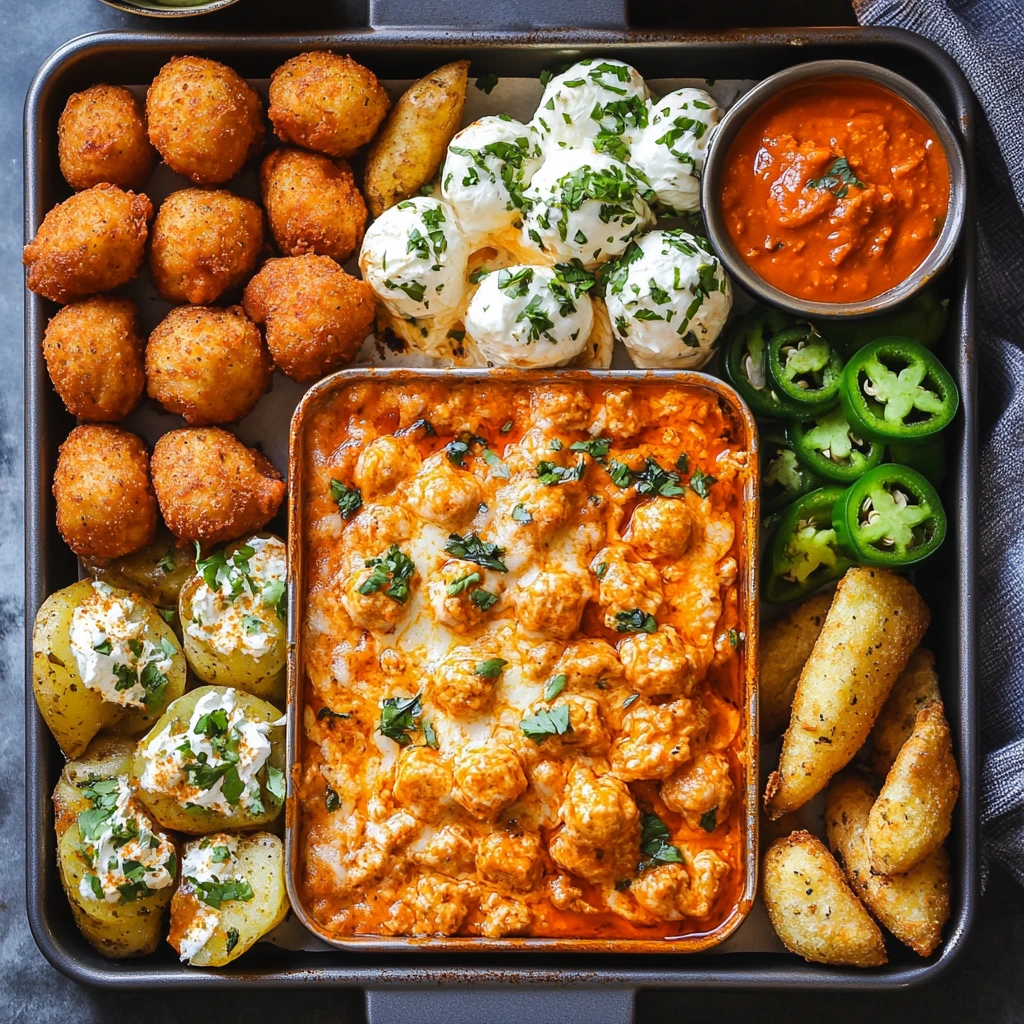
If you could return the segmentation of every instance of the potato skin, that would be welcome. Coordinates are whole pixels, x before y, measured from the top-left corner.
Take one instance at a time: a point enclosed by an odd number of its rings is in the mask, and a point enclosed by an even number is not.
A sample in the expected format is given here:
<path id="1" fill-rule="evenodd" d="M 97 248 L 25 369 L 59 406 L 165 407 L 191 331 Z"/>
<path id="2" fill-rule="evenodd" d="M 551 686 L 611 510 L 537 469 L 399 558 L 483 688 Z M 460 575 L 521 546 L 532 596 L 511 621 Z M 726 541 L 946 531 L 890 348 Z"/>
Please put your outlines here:
<path id="1" fill-rule="evenodd" d="M 895 681 L 926 630 L 930 620 L 929 610 L 912 584 L 884 569 L 852 568 L 840 582 L 820 634 L 803 669 L 795 692 L 791 720 L 784 738 L 779 767 L 769 778 L 765 802 L 769 814 L 774 818 L 803 805 L 826 786 L 830 778 L 851 760 L 865 741 Z"/>
<path id="2" fill-rule="evenodd" d="M 786 616 L 768 623 L 762 634 L 759 653 L 760 661 L 759 711 L 761 736 L 768 737 L 776 735 L 783 730 L 789 719 L 793 698 L 801 671 L 820 632 L 832 600 L 832 593 L 819 593 L 792 609 Z"/>
<path id="3" fill-rule="evenodd" d="M 871 733 L 872 755 L 872 766 L 879 777 L 885 778 L 900 750 L 913 731 L 918 711 L 928 704 L 941 700 L 933 653 L 925 647 L 918 647 L 911 656 L 905 669 L 897 679 Z"/>
<path id="4" fill-rule="evenodd" d="M 273 72 L 269 91 L 269 116 L 277 136 L 285 141 L 335 157 L 350 157 L 371 139 L 390 108 L 390 99 L 372 72 L 347 55 L 341 56 L 328 51 L 313 51 L 291 58 Z"/>
<path id="5" fill-rule="evenodd" d="M 123 191 L 115 185 L 103 183 L 77 193 L 48 212 L 34 238 L 23 250 L 23 262 L 28 268 L 28 288 L 43 297 L 62 304 L 116 288 L 133 278 L 142 263 L 153 207 L 147 195 Z"/>
<path id="6" fill-rule="evenodd" d="M 147 393 L 169 411 L 183 416 L 187 423 L 198 426 L 239 421 L 250 413 L 271 386 L 273 364 L 265 348 L 258 328 L 248 319 L 240 305 L 225 309 L 203 306 L 175 307 L 150 335 L 146 353 Z"/>
<path id="7" fill-rule="evenodd" d="M 417 193 L 422 186 L 433 177 L 445 156 L 448 145 L 462 123 L 470 61 L 457 61 L 441 67 L 413 84 L 398 101 L 368 152 L 364 180 L 364 188 L 369 206 L 374 216 Z"/>
<path id="8" fill-rule="evenodd" d="M 198 184 L 223 183 L 236 176 L 248 160 L 261 150 L 264 139 L 261 101 L 257 93 L 232 69 L 214 60 L 190 56 L 174 57 L 162 67 L 148 89 L 146 104 L 149 138 L 170 169 Z"/>
<path id="9" fill-rule="evenodd" d="M 888 962 L 882 933 L 847 884 L 841 869 L 822 842 L 806 831 L 797 831 L 773 842 L 763 858 L 762 893 L 773 928 L 788 949 L 812 962 L 863 967 L 879 966 Z"/>
<path id="10" fill-rule="evenodd" d="M 70 96 L 58 121 L 58 155 L 62 174 L 72 189 L 81 190 L 106 182 L 124 189 L 141 189 L 155 166 L 157 155 L 149 142 L 142 105 L 128 89 L 99 83 Z"/>
<path id="11" fill-rule="evenodd" d="M 157 506 L 149 471 L 149 455 L 141 438 L 119 427 L 94 424 L 76 427 L 60 447 L 53 486 L 58 530 L 72 551 L 81 556 L 114 558 L 139 550 L 152 542 L 157 526 Z"/>
<path id="12" fill-rule="evenodd" d="M 261 168 L 261 190 L 271 232 L 278 247 L 285 256 L 296 256 L 308 253 L 329 256 L 341 262 L 346 261 L 362 242 L 367 218 L 366 204 L 355 183 L 351 168 L 347 161 L 292 148 L 282 148 L 273 151 L 265 158 Z"/>
<path id="13" fill-rule="evenodd" d="M 127 299 L 99 295 L 65 306 L 50 320 L 43 338 L 42 348 L 50 377 L 58 394 L 71 414 L 86 421 L 97 422 L 117 421 L 128 415 L 137 405 L 145 385 L 143 346 L 135 303 Z"/>
<path id="14" fill-rule="evenodd" d="M 907 874 L 887 876 L 872 872 L 866 837 L 868 817 L 877 795 L 870 782 L 862 775 L 847 770 L 832 780 L 827 792 L 825 814 L 829 845 L 845 871 L 849 884 L 879 922 L 905 944 L 926 958 L 940 944 L 942 927 L 948 919 L 950 908 L 950 863 L 945 850 L 940 847 Z"/>
<path id="15" fill-rule="evenodd" d="M 101 732 L 90 741 L 86 750 L 65 763 L 52 796 L 55 815 L 55 830 L 59 840 L 76 820 L 78 814 L 89 807 L 90 803 L 81 793 L 80 788 L 93 779 L 107 779 L 129 773 L 136 742 L 126 737 Z"/>
<path id="16" fill-rule="evenodd" d="M 177 303 L 210 304 L 226 291 L 240 284 L 253 271 L 263 246 L 263 214 L 258 204 L 225 190 L 196 189 L 179 190 L 168 196 L 160 206 L 152 227 L 149 255 L 150 272 L 157 291 L 165 300 Z"/>
<path id="17" fill-rule="evenodd" d="M 374 319 L 373 291 L 367 283 L 348 274 L 328 256 L 309 255 L 269 260 L 247 285 L 243 299 L 244 310 L 254 322 L 265 325 L 266 342 L 277 367 L 296 381 L 315 380 L 352 361 L 372 327 Z"/>
<path id="18" fill-rule="evenodd" d="M 239 863 L 238 873 L 249 882 L 253 890 L 253 899 L 247 902 L 229 901 L 222 905 L 216 930 L 207 942 L 189 962 L 192 966 L 221 967 L 235 960 L 284 919 L 289 908 L 284 878 L 284 847 L 280 838 L 268 832 L 259 832 L 238 837 L 237 859 Z M 167 942 L 178 952 L 181 938 L 187 931 L 200 904 L 195 894 L 180 884 L 171 901 L 171 924 Z M 236 943 L 229 952 L 227 946 L 229 929 L 237 931 Z"/>
<path id="19" fill-rule="evenodd" d="M 887 874 L 908 872 L 942 844 L 951 829 L 952 813 L 959 794 L 960 778 L 953 754 L 949 727 L 941 701 L 925 707 L 918 713 L 913 732 L 900 751 L 870 812 L 867 835 L 873 870 Z"/>
<path id="20" fill-rule="evenodd" d="M 212 428 L 188 428 L 168 432 L 157 441 L 152 458 L 153 483 L 165 522 L 179 540 L 212 543 L 235 539 L 244 533 L 258 531 L 275 515 L 287 490 L 281 475 L 264 455 L 247 447 L 227 430 Z"/>

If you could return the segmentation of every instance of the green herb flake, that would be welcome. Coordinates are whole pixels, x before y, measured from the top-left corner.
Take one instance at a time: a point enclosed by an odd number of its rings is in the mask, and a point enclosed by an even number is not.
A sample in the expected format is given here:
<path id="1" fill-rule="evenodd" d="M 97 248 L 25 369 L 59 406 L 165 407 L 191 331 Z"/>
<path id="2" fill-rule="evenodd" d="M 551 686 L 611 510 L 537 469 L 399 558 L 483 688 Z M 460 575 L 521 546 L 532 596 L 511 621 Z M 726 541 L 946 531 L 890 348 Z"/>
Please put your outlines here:
<path id="1" fill-rule="evenodd" d="M 401 551 L 397 544 L 392 544 L 385 554 L 366 561 L 365 565 L 372 570 L 371 574 L 358 588 L 359 594 L 368 595 L 384 589 L 387 596 L 403 605 L 408 600 L 410 589 L 410 582 L 415 572 L 415 563 Z"/>
<path id="2" fill-rule="evenodd" d="M 567 683 L 567 676 L 564 674 L 557 674 L 547 684 L 544 691 L 544 700 L 549 702 L 554 699 L 557 695 L 563 691 Z"/>
<path id="3" fill-rule="evenodd" d="M 521 719 L 520 728 L 525 736 L 539 745 L 551 735 L 563 735 L 568 732 L 572 731 L 569 715 L 569 704 L 563 704 L 555 709 L 542 709 L 535 714 Z"/>
<path id="4" fill-rule="evenodd" d="M 496 74 L 490 73 L 485 73 L 477 76 L 475 84 L 477 89 L 489 95 L 500 79 Z"/>
<path id="5" fill-rule="evenodd" d="M 514 521 L 521 524 L 528 524 L 533 522 L 533 518 L 531 514 L 522 503 L 518 503 L 512 510 L 511 516 Z"/>
<path id="6" fill-rule="evenodd" d="M 633 693 L 624 699 L 622 705 L 623 709 L 627 709 L 633 705 L 639 698 L 639 693 Z"/>
<path id="7" fill-rule="evenodd" d="M 488 611 L 498 600 L 498 596 L 484 589 L 477 589 L 472 591 L 469 596 L 472 604 L 479 609 L 484 612 Z"/>
<path id="8" fill-rule="evenodd" d="M 710 487 L 717 482 L 715 477 L 702 472 L 699 467 L 695 467 L 689 483 L 690 488 L 703 499 L 708 498 L 710 491 Z"/>
<path id="9" fill-rule="evenodd" d="M 456 533 L 451 533 L 445 546 L 446 552 L 458 558 L 501 572 L 508 572 L 508 567 L 500 560 L 505 551 L 495 543 L 483 541 L 475 532 L 462 536 Z"/>
<path id="10" fill-rule="evenodd" d="M 493 657 L 485 660 L 477 664 L 474 669 L 474 674 L 485 678 L 494 679 L 498 678 L 509 663 L 506 660 L 499 657 Z"/>
<path id="11" fill-rule="evenodd" d="M 683 863 L 683 858 L 679 848 L 671 843 L 672 836 L 667 826 L 656 813 L 643 813 L 640 852 L 647 859 L 638 866 L 641 871 L 656 864 Z"/>
<path id="12" fill-rule="evenodd" d="M 232 927 L 227 930 L 226 934 L 225 953 L 230 954 L 237 945 L 239 940 L 239 934 L 238 929 Z"/>
<path id="13" fill-rule="evenodd" d="M 415 719 L 421 715 L 421 693 L 417 693 L 414 697 L 405 699 L 401 698 L 386 698 L 382 703 L 378 732 L 404 747 L 410 744 L 411 739 L 408 734 L 416 729 Z"/>
<path id="14" fill-rule="evenodd" d="M 635 608 L 631 610 L 616 612 L 616 628 L 618 632 L 644 632 L 650 634 L 657 631 L 657 622 L 654 616 L 639 609 Z"/>
<path id="15" fill-rule="evenodd" d="M 341 805 L 341 801 L 339 795 L 333 788 L 327 787 L 325 795 L 325 804 L 327 812 L 335 812 Z"/>
<path id="16" fill-rule="evenodd" d="M 708 833 L 713 832 L 717 826 L 717 805 L 702 814 L 699 822 L 701 829 Z"/>
<path id="17" fill-rule="evenodd" d="M 361 507 L 363 503 L 361 492 L 358 487 L 348 487 L 340 481 L 332 478 L 330 485 L 330 492 L 332 500 L 337 504 L 340 514 L 344 520 L 351 519 Z"/>

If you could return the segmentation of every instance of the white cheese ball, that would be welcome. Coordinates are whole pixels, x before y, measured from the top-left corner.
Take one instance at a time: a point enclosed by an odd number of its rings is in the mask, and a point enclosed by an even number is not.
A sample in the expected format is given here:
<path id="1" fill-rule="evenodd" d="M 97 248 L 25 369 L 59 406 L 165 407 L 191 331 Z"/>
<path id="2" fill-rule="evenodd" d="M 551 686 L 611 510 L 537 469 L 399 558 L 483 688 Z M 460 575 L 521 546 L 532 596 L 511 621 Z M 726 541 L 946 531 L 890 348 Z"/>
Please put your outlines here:
<path id="1" fill-rule="evenodd" d="M 713 254 L 707 241 L 682 230 L 651 231 L 639 239 L 616 263 L 608 275 L 605 299 L 615 335 L 625 344 L 634 363 L 639 367 L 695 368 L 704 364 L 711 356 L 714 344 L 726 322 L 732 304 L 731 285 L 720 262 Z"/>
<path id="2" fill-rule="evenodd" d="M 628 155 L 628 136 L 643 126 L 646 120 L 648 91 L 643 79 L 636 70 L 620 61 L 595 58 L 581 61 L 549 81 L 531 124 L 538 130 L 544 150 L 550 154 L 560 149 L 593 148 L 612 153 L 624 160 Z"/>
<path id="3" fill-rule="evenodd" d="M 505 367 L 547 367 L 564 365 L 582 352 L 593 326 L 593 309 L 590 297 L 565 277 L 559 268 L 520 265 L 493 271 L 486 276 L 470 302 L 464 318 L 465 331 L 476 343 L 482 355 L 492 364 Z"/>
<path id="4" fill-rule="evenodd" d="M 632 138 L 632 163 L 647 176 L 655 197 L 653 203 L 656 209 L 672 216 L 699 209 L 700 180 L 708 144 L 722 112 L 710 95 L 703 90 L 686 88 L 668 94 L 659 101 L 651 100 L 648 106 L 648 124 Z"/>
<path id="5" fill-rule="evenodd" d="M 622 253 L 634 237 L 654 223 L 654 217 L 645 199 L 647 187 L 627 165 L 605 154 L 566 149 L 548 156 L 525 191 L 526 209 L 522 230 L 523 246 L 537 249 L 560 263 L 578 257 L 590 269 Z"/>
<path id="6" fill-rule="evenodd" d="M 470 242 L 474 245 L 507 228 L 519 217 L 522 189 L 529 181 L 539 163 L 540 149 L 536 131 L 503 114 L 484 117 L 461 130 L 450 143 L 441 176 L 441 193 L 454 209 L 459 222 Z"/>
<path id="7" fill-rule="evenodd" d="M 407 319 L 426 320 L 450 315 L 459 307 L 465 291 L 469 245 L 450 205 L 440 200 L 426 197 L 414 197 L 388 209 L 367 229 L 359 257 L 362 276 L 393 315 Z"/>

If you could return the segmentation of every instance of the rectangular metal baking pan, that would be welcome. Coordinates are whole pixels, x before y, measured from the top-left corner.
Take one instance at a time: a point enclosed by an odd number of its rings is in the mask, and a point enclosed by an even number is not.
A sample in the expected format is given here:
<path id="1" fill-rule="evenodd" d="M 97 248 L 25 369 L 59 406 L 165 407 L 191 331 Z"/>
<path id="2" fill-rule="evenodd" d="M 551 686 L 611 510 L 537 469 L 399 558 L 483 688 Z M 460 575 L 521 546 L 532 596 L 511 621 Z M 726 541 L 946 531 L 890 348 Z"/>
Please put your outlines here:
<path id="1" fill-rule="evenodd" d="M 491 1019 L 511 986 L 529 986 L 530 997 L 565 996 L 565 1002 L 536 1011 L 542 1019 L 585 1020 L 622 1019 L 634 991 L 644 988 L 786 987 L 892 989 L 925 982 L 945 970 L 963 948 L 979 898 L 974 607 L 977 443 L 974 319 L 975 237 L 972 174 L 966 226 L 955 263 L 946 276 L 952 311 L 942 354 L 962 392 L 962 408 L 950 437 L 951 473 L 944 490 L 952 525 L 945 549 L 918 577 L 934 613 L 932 633 L 963 781 L 950 842 L 954 874 L 952 914 L 940 952 L 926 962 L 892 942 L 888 966 L 867 972 L 805 964 L 792 956 L 769 953 L 618 956 L 592 954 L 435 955 L 287 953 L 260 945 L 235 968 L 217 973 L 179 966 L 170 950 L 141 961 L 111 963 L 92 951 L 76 931 L 57 877 L 50 796 L 62 759 L 35 708 L 31 690 L 31 631 L 33 615 L 47 594 L 76 579 L 75 561 L 55 530 L 51 484 L 58 446 L 73 424 L 50 386 L 40 351 L 42 332 L 55 307 L 26 292 L 26 738 L 27 903 L 31 929 L 42 952 L 55 967 L 78 982 L 113 988 L 360 986 L 369 988 L 371 1013 L 389 1017 L 417 989 L 446 994 L 443 1018 Z M 141 32 L 100 33 L 71 41 L 48 58 L 30 87 L 25 110 L 25 233 L 31 238 L 47 209 L 67 194 L 56 161 L 56 121 L 69 93 L 96 82 L 133 83 L 149 80 L 172 55 L 190 52 L 223 60 L 247 77 L 264 78 L 283 60 L 307 49 L 331 47 L 366 62 L 384 77 L 410 77 L 460 57 L 474 60 L 474 71 L 526 77 L 587 55 L 615 53 L 652 77 L 757 78 L 807 59 L 852 58 L 883 64 L 911 78 L 933 95 L 958 133 L 971 168 L 974 133 L 973 103 L 966 82 L 950 58 L 922 38 L 899 30 L 850 28 L 695 34 L 573 30 L 533 32 L 353 31 L 307 35 L 236 36 Z M 485 1004 L 472 1001 L 477 988 L 483 997 L 497 988 L 500 997 Z"/>
<path id="2" fill-rule="evenodd" d="M 711 948 L 732 935 L 747 917 L 756 896 L 758 868 L 759 777 L 757 736 L 758 588 L 759 465 L 757 455 L 757 434 L 754 418 L 732 387 L 719 378 L 693 371 L 639 370 L 536 372 L 509 370 L 416 369 L 354 369 L 343 370 L 314 385 L 304 396 L 293 414 L 289 442 L 288 552 L 289 562 L 288 740 L 287 755 L 291 784 L 286 811 L 286 878 L 292 909 L 306 928 L 327 943 L 351 952 L 555 952 L 603 954 L 624 953 L 697 953 Z M 294 782 L 301 777 L 305 680 L 302 653 L 302 627 L 305 593 L 305 483 L 307 426 L 318 408 L 348 387 L 358 384 L 415 382 L 419 380 L 459 383 L 478 381 L 539 384 L 558 381 L 626 383 L 672 383 L 715 396 L 735 419 L 743 435 L 735 443 L 750 456 L 743 488 L 743 509 L 737 538 L 742 556 L 736 584 L 740 602 L 739 625 L 746 639 L 743 648 L 743 747 L 735 752 L 746 766 L 742 798 L 744 882 L 733 912 L 712 931 L 681 936 L 677 939 L 620 939 L 424 937 L 349 936 L 337 939 L 320 927 L 301 902 L 297 878 L 301 861 L 301 806 Z"/>

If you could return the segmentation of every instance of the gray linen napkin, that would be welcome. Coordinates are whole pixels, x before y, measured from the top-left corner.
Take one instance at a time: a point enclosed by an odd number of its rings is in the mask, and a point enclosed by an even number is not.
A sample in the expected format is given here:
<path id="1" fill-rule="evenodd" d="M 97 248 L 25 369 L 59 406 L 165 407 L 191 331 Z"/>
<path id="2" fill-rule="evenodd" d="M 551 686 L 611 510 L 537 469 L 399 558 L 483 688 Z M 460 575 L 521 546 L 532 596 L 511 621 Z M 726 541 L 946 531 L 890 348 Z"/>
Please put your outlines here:
<path id="1" fill-rule="evenodd" d="M 978 274 L 978 329 L 981 436 L 980 495 L 980 584 L 978 593 L 980 712 L 982 751 L 981 814 L 984 853 L 1024 884 L 1024 212 L 1024 6 L 1020 0 L 854 0 L 854 9 L 861 23 L 906 28 L 932 40 L 953 57 L 968 79 L 984 117 L 979 119 L 976 170 L 979 257 Z"/>

